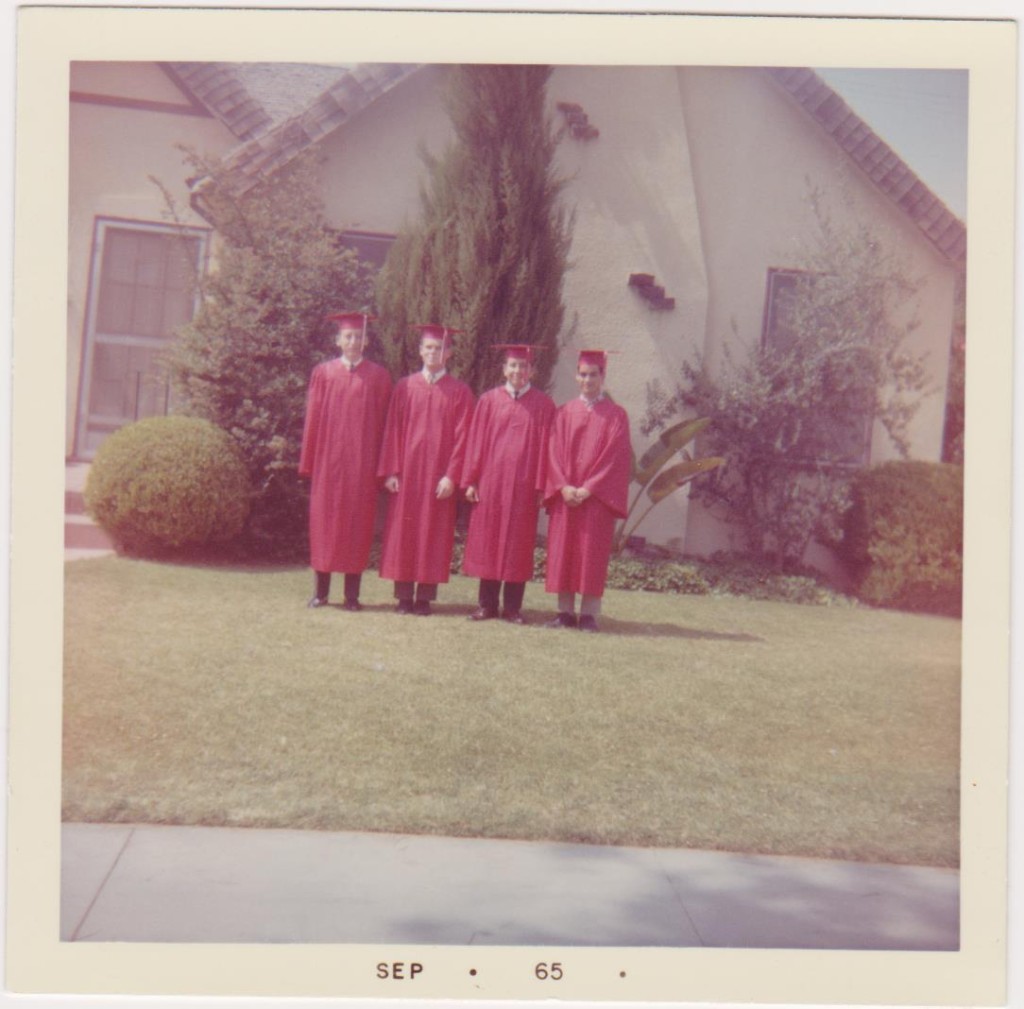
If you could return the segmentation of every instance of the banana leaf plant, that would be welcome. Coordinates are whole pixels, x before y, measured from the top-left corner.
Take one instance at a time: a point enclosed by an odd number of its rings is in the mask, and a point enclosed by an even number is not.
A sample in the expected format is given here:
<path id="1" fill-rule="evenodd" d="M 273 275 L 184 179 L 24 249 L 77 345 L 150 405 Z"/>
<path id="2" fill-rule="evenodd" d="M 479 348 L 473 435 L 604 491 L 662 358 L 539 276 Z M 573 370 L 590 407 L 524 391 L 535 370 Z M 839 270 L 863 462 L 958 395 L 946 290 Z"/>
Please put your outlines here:
<path id="1" fill-rule="evenodd" d="M 653 507 L 698 476 L 717 468 L 726 461 L 723 457 L 695 458 L 683 448 L 710 424 L 710 418 L 699 418 L 681 422 L 665 430 L 654 444 L 648 448 L 639 461 L 633 460 L 632 481 L 639 486 L 617 534 L 614 547 L 616 553 L 621 552 L 630 537 L 644 520 Z M 646 491 L 650 503 L 631 525 L 630 520 Z M 677 455 L 681 456 L 681 461 L 665 468 Z"/>

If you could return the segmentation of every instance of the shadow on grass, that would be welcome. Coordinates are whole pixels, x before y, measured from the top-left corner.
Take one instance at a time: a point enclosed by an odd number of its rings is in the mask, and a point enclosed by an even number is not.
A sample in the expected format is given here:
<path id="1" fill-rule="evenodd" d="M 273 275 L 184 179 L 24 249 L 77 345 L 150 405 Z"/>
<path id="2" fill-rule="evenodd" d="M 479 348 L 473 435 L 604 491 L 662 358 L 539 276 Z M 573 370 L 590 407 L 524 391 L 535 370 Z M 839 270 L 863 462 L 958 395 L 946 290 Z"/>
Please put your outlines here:
<path id="1" fill-rule="evenodd" d="M 724 641 L 754 643 L 765 643 L 765 639 L 755 635 L 740 633 L 727 633 L 696 629 L 669 623 L 632 622 L 605 618 L 600 620 L 600 625 L 603 632 L 625 636 L 656 637 L 672 637 L 696 640 Z"/>
<path id="2" fill-rule="evenodd" d="M 755 643 L 765 643 L 765 639 L 754 635 L 739 633 L 726 633 L 690 628 L 671 623 L 655 623 L 618 620 L 600 616 L 599 623 L 601 633 L 625 636 L 650 637 L 674 637 L 695 640 L 713 640 Z M 563 633 L 565 628 L 548 628 L 544 625 L 555 616 L 554 611 L 546 612 L 531 610 L 523 610 L 530 629 L 538 629 Z M 472 607 L 466 607 L 465 612 L 471 612 Z M 451 608 L 455 613 L 456 607 Z"/>
<path id="3" fill-rule="evenodd" d="M 722 641 L 748 643 L 766 643 L 764 639 L 754 635 L 739 633 L 727 633 L 695 629 L 667 623 L 626 622 L 603 619 L 599 621 L 601 633 L 608 635 L 629 636 L 652 638 L 661 637 L 695 640 Z"/>
<path id="4" fill-rule="evenodd" d="M 622 636 L 653 637 L 672 637 L 693 640 L 723 641 L 753 643 L 765 643 L 765 639 L 755 635 L 739 633 L 728 633 L 690 628 L 670 623 L 634 622 L 600 618 L 601 632 Z M 434 603 L 431 616 L 441 619 L 466 619 L 477 607 L 472 604 L 450 603 Z M 566 629 L 545 627 L 547 623 L 556 614 L 552 611 L 523 610 L 527 622 L 522 629 L 527 633 L 538 630 L 560 633 Z M 363 603 L 364 612 L 395 613 L 395 603 Z M 330 602 L 324 609 L 343 611 L 341 603 Z M 503 619 L 497 618 L 485 622 L 497 626 L 508 625 Z"/>

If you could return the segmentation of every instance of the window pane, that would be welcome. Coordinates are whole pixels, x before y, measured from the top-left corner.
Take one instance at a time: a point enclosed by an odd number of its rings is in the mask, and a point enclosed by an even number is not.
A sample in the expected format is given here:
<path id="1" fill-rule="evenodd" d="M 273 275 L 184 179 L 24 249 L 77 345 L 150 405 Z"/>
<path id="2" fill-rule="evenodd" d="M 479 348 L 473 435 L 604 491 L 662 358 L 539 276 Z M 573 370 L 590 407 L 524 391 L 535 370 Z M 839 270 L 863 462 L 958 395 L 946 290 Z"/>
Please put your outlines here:
<path id="1" fill-rule="evenodd" d="M 161 348 L 132 347 L 121 344 L 110 344 L 98 341 L 94 348 L 89 403 L 89 418 L 122 422 L 165 413 L 168 394 L 167 381 L 160 366 Z"/>
<path id="2" fill-rule="evenodd" d="M 383 266 L 391 247 L 395 240 L 395 236 L 391 235 L 354 232 L 343 232 L 340 239 L 344 247 L 352 249 L 360 260 L 371 264 L 378 270 Z"/>
<path id="3" fill-rule="evenodd" d="M 170 338 L 175 328 L 191 318 L 193 310 L 192 276 L 198 265 L 199 239 L 184 239 L 172 233 L 146 233 L 127 229 L 109 228 L 105 231 L 97 314 L 97 330 L 101 333 L 157 338 Z"/>

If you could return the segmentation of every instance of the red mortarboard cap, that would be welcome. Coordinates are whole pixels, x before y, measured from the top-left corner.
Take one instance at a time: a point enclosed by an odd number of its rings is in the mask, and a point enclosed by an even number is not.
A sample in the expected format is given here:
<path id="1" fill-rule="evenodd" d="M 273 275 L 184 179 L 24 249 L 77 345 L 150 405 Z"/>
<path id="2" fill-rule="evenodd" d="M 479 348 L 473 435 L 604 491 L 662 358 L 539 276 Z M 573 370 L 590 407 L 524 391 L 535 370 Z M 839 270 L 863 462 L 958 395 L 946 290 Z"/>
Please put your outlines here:
<path id="1" fill-rule="evenodd" d="M 353 328 L 360 328 L 365 338 L 368 322 L 376 317 L 374 317 L 364 312 L 339 312 L 327 316 L 327 319 L 336 323 L 340 329 L 346 326 Z"/>
<path id="2" fill-rule="evenodd" d="M 532 363 L 536 350 L 541 349 L 534 345 L 505 343 L 491 345 L 493 349 L 506 351 L 504 356 L 520 358 Z"/>
<path id="3" fill-rule="evenodd" d="M 419 336 L 420 340 L 428 337 L 442 340 L 443 349 L 448 349 L 454 345 L 453 334 L 464 332 L 461 330 L 455 329 L 436 324 L 420 324 L 415 327 L 419 332 Z"/>
<path id="4" fill-rule="evenodd" d="M 578 356 L 577 367 L 581 364 L 590 364 L 597 365 L 604 372 L 607 364 L 607 357 L 609 353 L 616 353 L 613 351 L 608 351 L 591 349 L 579 350 Z"/>

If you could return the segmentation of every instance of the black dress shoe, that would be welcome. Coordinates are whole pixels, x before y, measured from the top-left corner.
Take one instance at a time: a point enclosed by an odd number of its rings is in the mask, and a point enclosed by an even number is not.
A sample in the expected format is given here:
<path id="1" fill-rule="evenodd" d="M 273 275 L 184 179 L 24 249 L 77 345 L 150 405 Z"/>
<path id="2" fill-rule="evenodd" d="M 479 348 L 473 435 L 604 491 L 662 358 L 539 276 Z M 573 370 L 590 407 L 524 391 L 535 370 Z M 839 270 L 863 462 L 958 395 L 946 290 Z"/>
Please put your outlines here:
<path id="1" fill-rule="evenodd" d="M 578 627 L 581 631 L 595 633 L 599 631 L 599 628 L 596 620 L 593 616 L 587 615 L 581 615 L 579 618 Z"/>
<path id="2" fill-rule="evenodd" d="M 574 614 L 565 612 L 559 612 L 555 618 L 546 622 L 544 626 L 551 628 L 573 628 L 577 626 L 576 618 Z"/>
<path id="3" fill-rule="evenodd" d="M 480 606 L 467 618 L 472 621 L 482 621 L 494 619 L 499 616 L 498 611 Z"/>
<path id="4" fill-rule="evenodd" d="M 307 608 L 320 608 L 326 606 L 328 602 L 327 598 L 323 597 L 314 596 L 307 602 Z"/>
<path id="5" fill-rule="evenodd" d="M 432 612 L 430 602 L 426 600 L 417 600 L 413 605 L 412 611 L 414 615 L 423 616 L 429 616 Z"/>
<path id="6" fill-rule="evenodd" d="M 414 610 L 414 605 L 412 600 L 399 600 L 396 606 L 396 610 L 399 614 L 408 615 L 413 614 Z"/>
<path id="7" fill-rule="evenodd" d="M 525 625 L 527 622 L 520 611 L 505 611 L 503 618 L 505 621 L 516 625 Z"/>
<path id="8" fill-rule="evenodd" d="M 356 599 L 346 599 L 342 604 L 342 609 L 347 611 L 358 612 L 363 610 L 363 605 Z"/>

